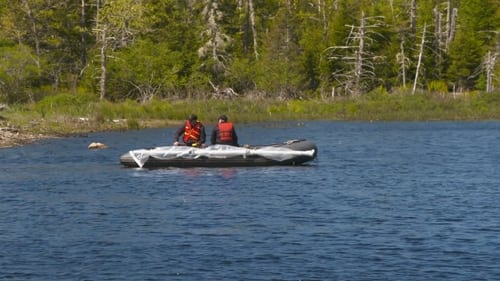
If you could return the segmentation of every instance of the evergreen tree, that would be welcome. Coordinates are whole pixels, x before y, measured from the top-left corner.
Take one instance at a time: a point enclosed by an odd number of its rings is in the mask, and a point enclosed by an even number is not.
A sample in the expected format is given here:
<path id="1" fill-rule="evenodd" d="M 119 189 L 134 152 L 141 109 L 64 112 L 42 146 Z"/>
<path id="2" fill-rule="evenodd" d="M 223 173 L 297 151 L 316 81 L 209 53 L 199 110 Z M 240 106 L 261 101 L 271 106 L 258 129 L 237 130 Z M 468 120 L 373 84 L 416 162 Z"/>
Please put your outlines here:
<path id="1" fill-rule="evenodd" d="M 447 76 L 450 82 L 453 83 L 453 87 L 459 90 L 469 90 L 474 89 L 479 77 L 476 70 L 480 67 L 482 60 L 491 46 L 497 44 L 498 22 L 494 19 L 498 10 L 498 1 L 494 0 L 469 0 L 467 1 L 461 1 L 458 11 L 457 28 L 457 32 L 456 39 L 450 44 L 450 65 L 447 71 Z"/>
<path id="2" fill-rule="evenodd" d="M 256 79 L 257 86 L 275 97 L 284 98 L 297 97 L 300 93 L 301 84 L 300 81 L 300 75 L 298 71 L 300 68 L 300 61 L 299 57 L 300 53 L 299 38 L 299 22 L 295 12 L 295 7 L 291 0 L 285 0 L 276 12 L 272 25 L 263 42 L 263 52 L 262 59 L 256 64 L 259 69 L 259 75 Z"/>
<path id="3" fill-rule="evenodd" d="M 500 70 L 498 66 L 500 18 L 499 0 L 401 0 L 381 1 L 359 0 L 316 0 L 312 1 L 272 0 L 73 0 L 0 0 L 0 99 L 15 102 L 36 101 L 52 93 L 88 91 L 112 100 L 131 98 L 146 101 L 154 97 L 186 97 L 213 90 L 233 88 L 239 93 L 263 92 L 279 98 L 289 98 L 355 92 L 360 95 L 380 86 L 390 89 L 413 84 L 422 89 L 434 89 L 436 84 L 447 85 L 451 89 L 492 91 Z M 427 33 L 421 38 L 424 25 Z"/>

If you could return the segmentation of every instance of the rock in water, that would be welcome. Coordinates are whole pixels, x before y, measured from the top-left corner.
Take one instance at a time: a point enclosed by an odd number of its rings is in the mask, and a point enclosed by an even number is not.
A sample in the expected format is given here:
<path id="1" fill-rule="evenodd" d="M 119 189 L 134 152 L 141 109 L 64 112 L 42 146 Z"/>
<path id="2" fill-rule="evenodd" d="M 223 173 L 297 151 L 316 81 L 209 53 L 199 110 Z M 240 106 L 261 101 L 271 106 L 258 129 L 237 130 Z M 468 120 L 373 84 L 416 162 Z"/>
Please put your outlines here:
<path id="1" fill-rule="evenodd" d="M 98 142 L 93 142 L 89 144 L 88 149 L 104 149 L 109 147 L 105 144 Z"/>

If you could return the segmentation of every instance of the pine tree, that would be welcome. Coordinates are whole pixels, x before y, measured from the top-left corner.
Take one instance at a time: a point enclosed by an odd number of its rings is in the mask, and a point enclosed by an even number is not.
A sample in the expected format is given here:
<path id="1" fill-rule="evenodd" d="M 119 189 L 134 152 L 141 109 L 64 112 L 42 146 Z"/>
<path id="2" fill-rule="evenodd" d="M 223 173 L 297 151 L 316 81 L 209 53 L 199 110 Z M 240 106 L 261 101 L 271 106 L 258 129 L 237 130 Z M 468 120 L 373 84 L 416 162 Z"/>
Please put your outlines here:
<path id="1" fill-rule="evenodd" d="M 495 22 L 495 14 L 498 8 L 498 1 L 494 0 L 469 0 L 467 1 L 461 1 L 458 11 L 457 28 L 456 38 L 450 45 L 450 65 L 447 71 L 448 80 L 453 84 L 454 88 L 461 90 L 469 90 L 474 89 L 478 80 L 479 76 L 476 70 L 480 67 L 483 59 L 491 48 L 491 46 L 496 44 L 498 28 L 498 22 Z"/>

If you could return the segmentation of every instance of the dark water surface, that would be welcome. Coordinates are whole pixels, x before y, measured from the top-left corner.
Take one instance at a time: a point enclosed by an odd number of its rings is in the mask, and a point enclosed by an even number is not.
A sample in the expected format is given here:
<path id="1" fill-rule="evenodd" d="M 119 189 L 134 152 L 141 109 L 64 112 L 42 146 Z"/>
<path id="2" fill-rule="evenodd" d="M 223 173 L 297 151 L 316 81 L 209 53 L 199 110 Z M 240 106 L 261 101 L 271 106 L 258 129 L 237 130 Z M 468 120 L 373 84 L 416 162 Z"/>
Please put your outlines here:
<path id="1" fill-rule="evenodd" d="M 360 123 L 318 121 L 238 125 L 240 143 L 265 144 L 296 138 L 309 138 L 319 146 L 319 159 L 304 167 L 162 169 L 158 170 L 126 169 L 119 165 L 119 156 L 128 150 L 170 144 L 174 128 L 92 134 L 87 138 L 70 138 L 47 140 L 23 147 L 0 149 L 0 280 L 468 280 L 499 280 L 500 270 L 500 122 Z M 109 144 L 110 149 L 90 151 L 85 147 L 94 140 Z"/>

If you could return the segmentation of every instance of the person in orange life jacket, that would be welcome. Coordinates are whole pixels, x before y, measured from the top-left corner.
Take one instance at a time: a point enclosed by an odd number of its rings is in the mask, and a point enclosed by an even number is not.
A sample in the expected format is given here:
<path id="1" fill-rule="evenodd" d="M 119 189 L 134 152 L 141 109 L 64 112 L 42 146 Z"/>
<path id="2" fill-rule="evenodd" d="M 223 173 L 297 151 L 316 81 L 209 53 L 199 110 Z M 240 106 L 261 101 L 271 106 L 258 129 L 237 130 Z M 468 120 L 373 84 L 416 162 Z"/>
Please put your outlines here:
<path id="1" fill-rule="evenodd" d="M 203 124 L 197 120 L 197 116 L 195 114 L 191 114 L 188 120 L 186 120 L 185 124 L 178 129 L 174 135 L 174 146 L 180 145 L 178 140 L 181 135 L 183 135 L 182 140 L 186 146 L 200 147 L 204 146 L 205 141 L 206 137 L 205 129 Z"/>
<path id="2" fill-rule="evenodd" d="M 218 144 L 224 144 L 228 145 L 239 146 L 238 142 L 238 138 L 234 127 L 232 123 L 228 121 L 227 115 L 221 115 L 218 120 L 218 124 L 214 128 L 211 135 L 211 145 Z"/>

